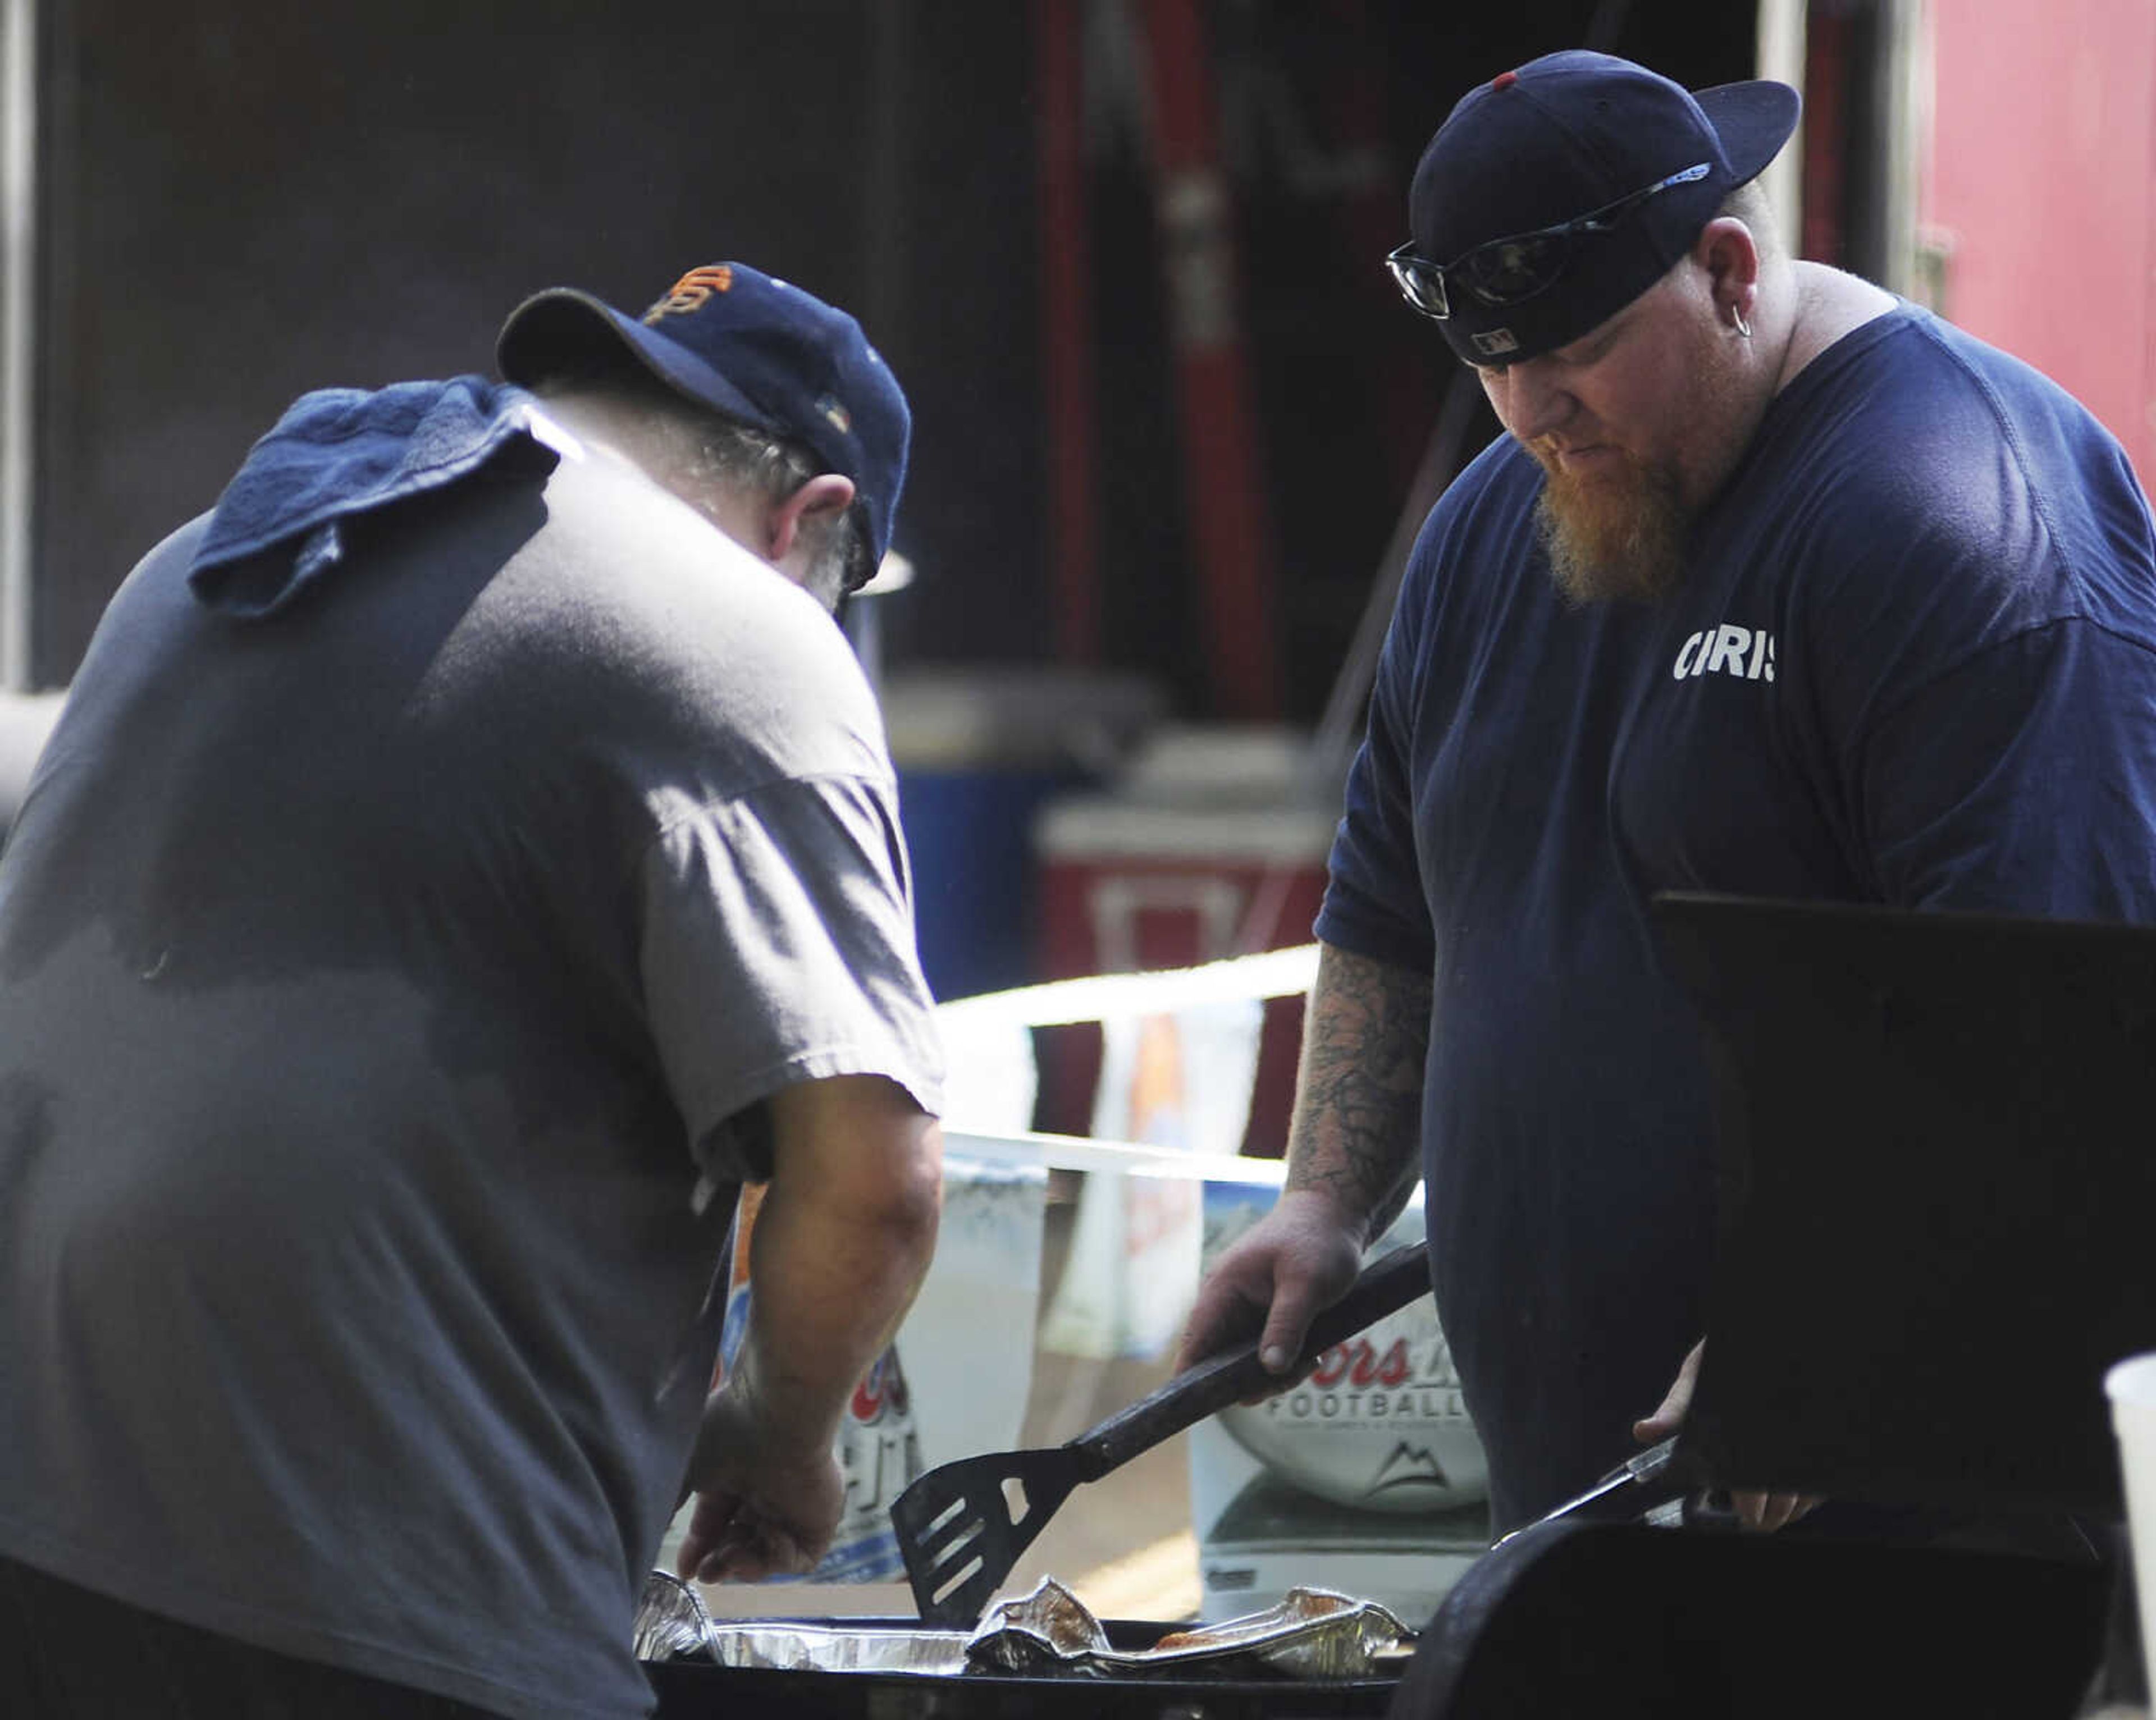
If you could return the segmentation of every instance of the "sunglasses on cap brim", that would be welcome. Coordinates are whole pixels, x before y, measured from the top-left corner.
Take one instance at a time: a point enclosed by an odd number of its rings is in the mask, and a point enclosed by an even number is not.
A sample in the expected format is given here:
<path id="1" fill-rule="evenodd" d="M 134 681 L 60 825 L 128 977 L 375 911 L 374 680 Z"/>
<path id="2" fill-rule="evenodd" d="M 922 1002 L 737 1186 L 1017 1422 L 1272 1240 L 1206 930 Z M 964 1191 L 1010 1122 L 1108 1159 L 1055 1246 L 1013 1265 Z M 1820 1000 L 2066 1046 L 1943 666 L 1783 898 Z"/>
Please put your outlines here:
<path id="1" fill-rule="evenodd" d="M 1502 308 L 1517 305 L 1548 290 L 1564 275 L 1582 239 L 1609 231 L 1649 200 L 1669 188 L 1704 179 L 1712 169 L 1709 163 L 1701 162 L 1578 218 L 1550 227 L 1495 239 L 1475 246 L 1450 263 L 1439 264 L 1414 254 L 1412 239 L 1388 254 L 1384 263 L 1409 304 L 1425 316 L 1442 321 L 1452 316 L 1452 291 L 1462 291 L 1486 307 Z"/>

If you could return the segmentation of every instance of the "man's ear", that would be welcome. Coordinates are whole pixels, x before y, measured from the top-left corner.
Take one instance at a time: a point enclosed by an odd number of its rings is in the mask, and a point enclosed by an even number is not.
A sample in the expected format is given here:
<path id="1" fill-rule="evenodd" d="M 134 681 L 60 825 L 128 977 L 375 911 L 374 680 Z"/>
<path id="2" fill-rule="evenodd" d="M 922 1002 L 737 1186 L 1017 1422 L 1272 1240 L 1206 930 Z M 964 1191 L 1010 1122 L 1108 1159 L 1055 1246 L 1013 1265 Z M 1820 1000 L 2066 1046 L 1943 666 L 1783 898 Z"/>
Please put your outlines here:
<path id="1" fill-rule="evenodd" d="M 824 472 L 809 479 L 771 510 L 767 521 L 765 558 L 775 564 L 783 562 L 798 541 L 804 521 L 827 516 L 834 521 L 850 506 L 855 496 L 855 484 L 843 475 Z"/>
<path id="2" fill-rule="evenodd" d="M 1761 259 L 1758 244 L 1748 224 L 1734 216 L 1721 216 L 1707 223 L 1695 243 L 1692 257 L 1707 273 L 1717 316 L 1748 318 L 1756 299 Z"/>

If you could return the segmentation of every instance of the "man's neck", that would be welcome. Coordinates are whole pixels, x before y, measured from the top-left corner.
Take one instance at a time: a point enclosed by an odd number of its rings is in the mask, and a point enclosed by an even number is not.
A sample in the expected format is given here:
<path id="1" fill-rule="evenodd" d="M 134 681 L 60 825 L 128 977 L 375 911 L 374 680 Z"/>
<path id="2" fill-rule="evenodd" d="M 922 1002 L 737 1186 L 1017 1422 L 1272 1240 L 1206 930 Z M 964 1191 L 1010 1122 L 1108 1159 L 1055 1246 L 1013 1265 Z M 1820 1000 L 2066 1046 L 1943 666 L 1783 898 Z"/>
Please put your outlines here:
<path id="1" fill-rule="evenodd" d="M 1774 393 L 1781 392 L 1815 359 L 1848 333 L 1892 309 L 1897 302 L 1893 295 L 1856 275 L 1815 262 L 1799 260 L 1787 264 L 1794 305 L 1792 321 L 1776 378 Z"/>

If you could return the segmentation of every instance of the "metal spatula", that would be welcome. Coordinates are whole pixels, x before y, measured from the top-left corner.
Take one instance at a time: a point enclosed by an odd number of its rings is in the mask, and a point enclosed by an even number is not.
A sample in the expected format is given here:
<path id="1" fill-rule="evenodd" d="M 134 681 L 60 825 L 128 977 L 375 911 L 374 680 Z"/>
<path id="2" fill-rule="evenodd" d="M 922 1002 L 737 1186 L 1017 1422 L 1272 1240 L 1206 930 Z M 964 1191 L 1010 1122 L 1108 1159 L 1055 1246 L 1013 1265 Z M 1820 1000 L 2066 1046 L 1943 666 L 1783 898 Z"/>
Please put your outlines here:
<path id="1" fill-rule="evenodd" d="M 892 1522 L 921 1619 L 941 1628 L 970 1628 L 1055 1511 L 1075 1486 L 1099 1478 L 1140 1453 L 1276 1379 L 1262 1366 L 1255 1338 L 1206 1360 L 1060 1447 L 986 1455 L 945 1464 L 917 1477 L 891 1505 Z M 1346 1295 L 1312 1321 L 1296 1367 L 1430 1291 L 1425 1250 L 1419 1242 L 1394 1250 L 1366 1268 Z"/>

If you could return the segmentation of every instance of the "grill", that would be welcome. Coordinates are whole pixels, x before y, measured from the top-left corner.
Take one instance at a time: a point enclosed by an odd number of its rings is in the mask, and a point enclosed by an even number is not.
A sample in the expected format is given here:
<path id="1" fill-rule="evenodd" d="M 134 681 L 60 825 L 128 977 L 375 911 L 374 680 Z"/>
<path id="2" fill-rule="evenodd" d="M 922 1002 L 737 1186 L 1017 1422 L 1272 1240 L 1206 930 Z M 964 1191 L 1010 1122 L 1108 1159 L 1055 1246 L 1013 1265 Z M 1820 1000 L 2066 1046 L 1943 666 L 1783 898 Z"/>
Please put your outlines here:
<path id="1" fill-rule="evenodd" d="M 722 1667 L 689 1659 L 646 1664 L 659 1699 L 658 1720 L 718 1720 L 749 1714 L 776 1720 L 1330 1720 L 1386 1714 L 1398 1684 L 1396 1676 L 1325 1682 L 1185 1677 L 1092 1677 L 774 1670 Z M 1103 1620 L 1111 1644 L 1118 1650 L 1142 1651 L 1180 1625 L 1145 1621 Z M 917 1620 L 851 1618 L 798 1621 L 819 1626 L 903 1630 L 920 1628 Z"/>

